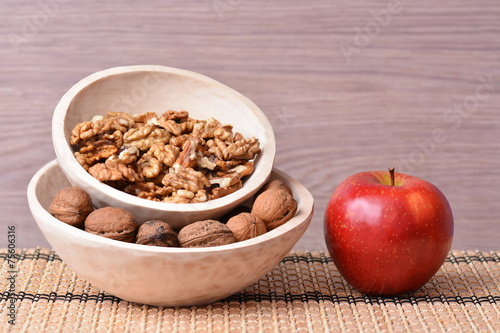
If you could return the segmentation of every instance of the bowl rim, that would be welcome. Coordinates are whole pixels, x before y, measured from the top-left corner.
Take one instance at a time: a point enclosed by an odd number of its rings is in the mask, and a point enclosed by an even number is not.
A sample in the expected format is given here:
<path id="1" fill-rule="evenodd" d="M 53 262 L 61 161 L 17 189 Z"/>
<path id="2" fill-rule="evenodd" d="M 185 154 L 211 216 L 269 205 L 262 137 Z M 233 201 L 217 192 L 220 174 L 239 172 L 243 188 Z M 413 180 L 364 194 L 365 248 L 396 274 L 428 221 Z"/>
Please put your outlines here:
<path id="1" fill-rule="evenodd" d="M 63 171 L 57 160 L 54 160 L 49 162 L 36 172 L 30 181 L 27 188 L 27 196 L 30 209 L 33 215 L 36 213 L 41 214 L 40 218 L 51 220 L 56 223 L 58 228 L 65 230 L 70 233 L 82 233 L 78 236 L 90 239 L 96 245 L 102 244 L 113 246 L 122 250 L 130 250 L 139 251 L 145 254 L 185 254 L 189 253 L 206 254 L 212 254 L 218 252 L 230 251 L 242 248 L 257 246 L 267 241 L 281 236 L 285 234 L 304 223 L 310 223 L 314 209 L 314 200 L 312 195 L 307 188 L 298 181 L 284 172 L 273 167 L 272 173 L 278 178 L 286 179 L 287 183 L 295 190 L 294 197 L 299 196 L 297 213 L 293 218 L 284 224 L 255 238 L 226 245 L 200 248 L 163 247 L 123 242 L 92 234 L 67 224 L 57 219 L 48 212 L 41 204 L 38 200 L 36 193 L 36 189 L 41 178 L 46 176 L 55 168 L 59 168 Z M 35 218 L 37 225 L 39 223 L 37 218 Z"/>
<path id="2" fill-rule="evenodd" d="M 232 88 L 216 80 L 202 74 L 187 70 L 159 65 L 132 65 L 108 68 L 91 74 L 73 85 L 62 97 L 54 109 L 52 120 L 52 139 L 56 156 L 59 161 L 63 160 L 67 163 L 66 168 L 78 171 L 77 177 L 100 192 L 106 194 L 127 205 L 136 206 L 167 212 L 177 212 L 181 211 L 192 212 L 216 210 L 237 201 L 242 202 L 249 193 L 255 193 L 267 180 L 273 168 L 276 154 L 276 146 L 274 132 L 270 122 L 264 113 L 255 103 L 245 96 Z M 65 135 L 64 126 L 67 110 L 78 93 L 91 84 L 107 77 L 132 72 L 160 72 L 178 75 L 202 81 L 208 84 L 216 85 L 225 90 L 226 93 L 234 96 L 256 115 L 259 121 L 259 125 L 263 128 L 267 138 L 265 146 L 261 146 L 262 151 L 256 158 L 254 162 L 264 158 L 269 159 L 271 163 L 264 163 L 256 174 L 254 169 L 253 173 L 247 177 L 242 188 L 226 196 L 200 203 L 191 203 L 180 209 L 179 204 L 153 201 L 137 197 L 119 190 L 101 182 L 93 177 L 83 169 L 74 156 L 72 149 Z M 65 167 L 61 166 L 62 170 L 66 175 Z M 262 181 L 258 180 L 252 181 L 262 176 Z"/>

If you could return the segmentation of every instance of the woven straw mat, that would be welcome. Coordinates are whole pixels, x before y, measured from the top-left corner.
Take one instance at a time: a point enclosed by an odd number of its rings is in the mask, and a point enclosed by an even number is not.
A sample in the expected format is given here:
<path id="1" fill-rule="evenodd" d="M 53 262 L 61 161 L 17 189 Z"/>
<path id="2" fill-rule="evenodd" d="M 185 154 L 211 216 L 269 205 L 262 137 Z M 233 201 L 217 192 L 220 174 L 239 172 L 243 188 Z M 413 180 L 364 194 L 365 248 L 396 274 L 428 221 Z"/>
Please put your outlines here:
<path id="1" fill-rule="evenodd" d="M 127 302 L 96 288 L 76 275 L 53 251 L 37 248 L 17 252 L 15 265 L 10 267 L 6 249 L 0 250 L 1 273 L 0 278 L 0 332 L 260 332 L 398 332 L 402 331 L 421 332 L 500 332 L 500 263 L 499 252 L 484 253 L 477 251 L 452 251 L 441 269 L 424 287 L 412 294 L 395 297 L 368 297 L 352 289 L 341 277 L 328 254 L 323 252 L 291 252 L 269 273 L 242 291 L 223 300 L 204 306 L 178 307 L 173 308 L 150 306 Z M 14 268 L 16 276 L 16 291 L 9 289 L 9 278 Z"/>

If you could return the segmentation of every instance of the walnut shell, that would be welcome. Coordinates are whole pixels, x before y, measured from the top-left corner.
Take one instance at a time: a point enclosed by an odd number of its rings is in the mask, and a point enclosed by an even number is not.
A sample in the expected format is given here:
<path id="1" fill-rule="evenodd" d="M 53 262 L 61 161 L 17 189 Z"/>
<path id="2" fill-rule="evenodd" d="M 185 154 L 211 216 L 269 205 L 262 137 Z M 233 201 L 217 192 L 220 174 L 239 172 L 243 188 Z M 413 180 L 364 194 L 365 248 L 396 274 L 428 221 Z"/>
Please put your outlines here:
<path id="1" fill-rule="evenodd" d="M 177 237 L 177 234 L 169 224 L 163 221 L 157 220 L 152 220 L 144 223 L 140 226 L 138 230 L 136 243 L 146 245 L 168 247 L 178 247 L 179 245 Z"/>
<path id="2" fill-rule="evenodd" d="M 178 238 L 180 246 L 185 248 L 192 247 L 207 247 L 224 245 L 234 243 L 236 240 L 231 230 L 224 224 L 215 220 L 205 220 L 201 221 L 195 222 L 184 227 L 179 231 Z"/>
<path id="3" fill-rule="evenodd" d="M 269 231 L 278 227 L 290 220 L 295 214 L 297 210 L 297 204 L 290 193 L 283 189 L 273 189 L 271 188 L 258 195 L 254 202 L 251 214 L 255 216 L 255 218 L 264 222 L 268 231 Z"/>
<path id="4" fill-rule="evenodd" d="M 261 189 L 260 192 L 261 193 L 267 190 L 272 189 L 282 189 L 286 191 L 291 195 L 293 195 L 291 188 L 288 185 L 277 179 L 274 179 L 265 184 Z"/>
<path id="5" fill-rule="evenodd" d="M 266 226 L 262 220 L 257 219 L 249 213 L 244 212 L 230 218 L 226 225 L 233 233 L 236 241 L 241 241 L 253 238 L 261 235 L 267 232 Z"/>
<path id="6" fill-rule="evenodd" d="M 85 231 L 97 235 L 120 241 L 130 242 L 134 242 L 137 233 L 138 225 L 133 215 L 124 209 L 116 207 L 103 207 L 92 212 L 85 221 Z"/>
<path id="7" fill-rule="evenodd" d="M 87 217 L 94 209 L 93 208 L 91 197 L 86 191 L 79 187 L 66 187 L 59 191 L 54 197 L 49 209 L 49 213 L 53 215 L 56 218 L 70 225 L 80 228 L 82 228 Z"/>

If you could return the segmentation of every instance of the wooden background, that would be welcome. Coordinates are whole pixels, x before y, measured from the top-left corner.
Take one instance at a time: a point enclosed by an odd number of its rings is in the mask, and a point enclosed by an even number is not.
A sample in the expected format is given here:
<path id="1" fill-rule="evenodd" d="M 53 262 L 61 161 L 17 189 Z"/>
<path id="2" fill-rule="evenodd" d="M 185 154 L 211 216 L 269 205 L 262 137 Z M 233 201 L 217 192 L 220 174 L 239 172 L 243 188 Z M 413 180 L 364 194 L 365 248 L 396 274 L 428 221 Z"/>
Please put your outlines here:
<path id="1" fill-rule="evenodd" d="M 16 247 L 48 246 L 28 210 L 26 190 L 30 178 L 42 166 L 55 158 L 51 138 L 51 115 L 61 96 L 77 81 L 92 73 L 109 67 L 137 64 L 160 64 L 199 72 L 227 84 L 247 96 L 262 108 L 274 126 L 277 142 L 276 166 L 305 184 L 315 196 L 315 211 L 312 225 L 295 248 L 309 250 L 324 250 L 323 215 L 328 198 L 341 180 L 355 172 L 387 168 L 393 164 L 400 171 L 416 175 L 437 185 L 449 199 L 455 218 L 454 249 L 500 250 L 500 1 L 417 1 L 395 0 L 371 1 L 325 1 L 203 0 L 197 1 L 77 0 L 2 0 L 0 7 L 0 219 L 0 247 L 7 246 L 7 226 L 16 225 Z"/>

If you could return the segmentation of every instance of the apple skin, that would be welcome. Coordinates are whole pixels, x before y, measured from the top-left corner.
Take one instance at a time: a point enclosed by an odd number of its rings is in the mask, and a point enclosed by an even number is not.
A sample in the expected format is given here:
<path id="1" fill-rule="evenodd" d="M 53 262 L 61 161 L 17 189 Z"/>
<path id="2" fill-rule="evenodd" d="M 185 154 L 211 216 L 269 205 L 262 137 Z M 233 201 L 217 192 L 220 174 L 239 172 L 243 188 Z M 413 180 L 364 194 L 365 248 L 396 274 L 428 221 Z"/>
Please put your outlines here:
<path id="1" fill-rule="evenodd" d="M 360 292 L 371 295 L 394 295 L 413 292 L 421 287 L 431 279 L 444 262 L 451 248 L 454 225 L 452 212 L 449 204 L 443 193 L 434 185 L 422 179 L 402 173 L 395 173 L 395 186 L 391 185 L 390 171 L 373 171 L 357 173 L 347 178 L 336 188 L 327 205 L 324 220 L 324 229 L 327 248 L 338 270 L 348 283 Z"/>

